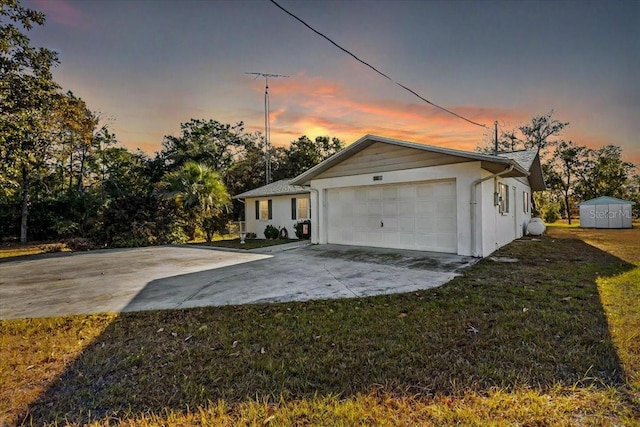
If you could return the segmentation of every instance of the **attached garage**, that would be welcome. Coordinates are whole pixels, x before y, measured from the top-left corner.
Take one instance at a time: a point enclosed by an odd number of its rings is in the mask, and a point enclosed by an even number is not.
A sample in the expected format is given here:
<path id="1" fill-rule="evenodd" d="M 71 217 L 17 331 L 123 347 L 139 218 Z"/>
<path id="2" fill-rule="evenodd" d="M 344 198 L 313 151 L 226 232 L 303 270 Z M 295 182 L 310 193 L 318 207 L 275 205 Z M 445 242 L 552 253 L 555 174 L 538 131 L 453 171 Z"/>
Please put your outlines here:
<path id="1" fill-rule="evenodd" d="M 333 188 L 327 190 L 327 222 L 332 225 L 327 229 L 329 243 L 364 246 L 434 251 L 452 253 L 457 253 L 457 242 L 456 183 L 454 179 L 442 181 L 427 181 L 394 185 L 379 185 Z"/>
<path id="2" fill-rule="evenodd" d="M 479 153 L 432 146 L 371 135 L 367 135 L 291 180 L 289 184 L 309 189 L 310 195 L 311 243 L 316 244 L 335 244 L 454 253 L 461 255 L 485 257 L 500 247 L 520 237 L 531 217 L 532 192 L 546 189 L 538 153 L 535 149 L 493 154 Z"/>
<path id="3" fill-rule="evenodd" d="M 580 226 L 583 228 L 632 228 L 632 207 L 635 203 L 634 202 L 605 196 L 585 201 L 579 204 L 580 212 Z"/>

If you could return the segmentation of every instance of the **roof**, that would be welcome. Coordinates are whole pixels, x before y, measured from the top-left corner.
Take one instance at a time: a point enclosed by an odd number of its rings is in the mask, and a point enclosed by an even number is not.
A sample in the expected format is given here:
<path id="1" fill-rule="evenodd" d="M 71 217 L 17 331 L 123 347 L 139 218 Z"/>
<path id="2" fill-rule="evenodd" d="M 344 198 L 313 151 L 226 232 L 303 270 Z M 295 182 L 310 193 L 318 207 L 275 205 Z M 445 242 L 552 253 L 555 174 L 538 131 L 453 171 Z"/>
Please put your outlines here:
<path id="1" fill-rule="evenodd" d="M 531 186 L 534 191 L 541 191 L 546 189 L 546 185 L 542 171 L 538 150 L 534 149 L 523 150 L 508 152 L 499 152 L 497 156 L 502 156 L 516 161 L 530 172 L 529 178 Z"/>
<path id="2" fill-rule="evenodd" d="M 618 204 L 627 204 L 634 205 L 636 202 L 616 198 L 607 196 L 602 196 L 600 197 L 581 202 L 577 206 L 588 205 L 597 205 Z"/>
<path id="3" fill-rule="evenodd" d="M 513 165 L 513 170 L 503 177 L 529 177 L 530 173 L 529 168 L 535 164 L 537 159 L 538 168 L 534 173 L 539 173 L 539 177 L 534 180 L 536 185 L 532 185 L 532 190 L 544 190 L 545 188 L 538 157 L 536 151 L 535 156 L 528 150 L 518 155 L 529 167 L 522 164 L 516 159 L 510 158 L 505 154 L 498 156 L 476 152 L 472 152 L 434 146 L 371 135 L 366 135 L 354 143 L 315 166 L 290 181 L 294 185 L 308 185 L 312 179 L 318 176 L 327 170 L 375 143 L 380 142 L 420 150 L 448 155 L 461 158 L 465 161 L 482 161 L 482 168 L 494 173 L 501 172 Z"/>
<path id="4" fill-rule="evenodd" d="M 297 185 L 293 185 L 290 183 L 291 179 L 283 179 L 249 191 L 233 196 L 233 199 L 243 199 L 247 198 L 271 196 L 310 193 L 310 188 Z"/>

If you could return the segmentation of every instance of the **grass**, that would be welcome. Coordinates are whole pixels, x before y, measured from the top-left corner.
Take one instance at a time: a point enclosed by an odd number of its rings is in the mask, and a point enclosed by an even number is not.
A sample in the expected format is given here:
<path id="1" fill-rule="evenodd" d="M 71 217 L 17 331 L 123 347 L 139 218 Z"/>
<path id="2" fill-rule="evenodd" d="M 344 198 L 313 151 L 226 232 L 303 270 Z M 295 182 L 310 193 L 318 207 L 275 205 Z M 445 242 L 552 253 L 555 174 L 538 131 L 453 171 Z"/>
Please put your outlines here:
<path id="1" fill-rule="evenodd" d="M 9 243 L 4 243 L 0 244 L 0 258 L 7 258 L 40 254 L 44 253 L 63 252 L 67 252 L 71 250 L 63 243 L 41 242 L 32 242 L 27 244 Z"/>
<path id="2" fill-rule="evenodd" d="M 637 425 L 640 414 L 640 277 L 639 230 L 587 230 L 549 226 L 549 234 L 541 239 L 522 239 L 500 250 L 498 255 L 519 258 L 518 264 L 504 264 L 483 260 L 447 285 L 430 291 L 358 299 L 50 318 L 0 321 L 0 423 L 73 425 L 250 425 Z"/>
<path id="3" fill-rule="evenodd" d="M 70 252 L 71 250 L 64 243 L 52 242 L 34 242 L 26 244 L 12 243 L 4 243 L 0 244 L 0 259 L 57 252 Z M 263 239 L 247 239 L 244 244 L 240 244 L 240 239 L 229 236 L 224 236 L 209 243 L 202 239 L 190 242 L 189 245 L 198 245 L 247 250 L 255 249 L 284 244 L 299 241 L 296 239 L 277 239 L 273 240 Z"/>
<path id="4" fill-rule="evenodd" d="M 195 244 L 200 245 L 218 247 L 248 250 L 267 247 L 289 243 L 298 242 L 298 239 L 276 239 L 272 240 L 266 239 L 246 239 L 244 244 L 241 244 L 239 238 L 233 239 L 215 240 L 209 243 L 203 242 Z"/>

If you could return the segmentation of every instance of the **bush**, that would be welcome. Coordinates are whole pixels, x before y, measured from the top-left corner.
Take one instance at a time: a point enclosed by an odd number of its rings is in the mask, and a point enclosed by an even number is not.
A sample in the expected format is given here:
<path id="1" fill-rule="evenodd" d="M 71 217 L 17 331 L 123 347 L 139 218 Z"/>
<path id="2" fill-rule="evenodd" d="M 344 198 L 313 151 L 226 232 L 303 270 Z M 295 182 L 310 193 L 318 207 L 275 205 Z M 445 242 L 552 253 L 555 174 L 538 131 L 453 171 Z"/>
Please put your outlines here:
<path id="1" fill-rule="evenodd" d="M 546 205 L 543 209 L 542 218 L 546 224 L 557 222 L 560 219 L 559 206 L 557 203 L 551 203 Z"/>
<path id="2" fill-rule="evenodd" d="M 267 225 L 264 232 L 265 238 L 270 239 L 274 239 L 278 238 L 279 232 L 279 231 L 275 226 L 271 225 Z"/>
<path id="3" fill-rule="evenodd" d="M 172 201 L 160 199 L 152 195 L 130 195 L 112 200 L 101 218 L 102 224 L 100 235 L 95 236 L 95 240 L 104 244 L 109 247 L 140 247 L 152 245 L 183 243 L 188 239 L 184 232 L 178 210 Z"/>
<path id="4" fill-rule="evenodd" d="M 67 247 L 73 251 L 86 251 L 90 250 L 94 248 L 92 244 L 88 239 L 82 238 L 71 238 L 65 242 Z"/>
<path id="5" fill-rule="evenodd" d="M 295 234 L 298 239 L 307 239 L 310 237 L 311 229 L 311 221 L 309 220 L 305 220 L 299 222 L 294 225 L 295 230 Z M 305 223 L 307 226 L 307 233 L 304 233 L 304 228 Z"/>

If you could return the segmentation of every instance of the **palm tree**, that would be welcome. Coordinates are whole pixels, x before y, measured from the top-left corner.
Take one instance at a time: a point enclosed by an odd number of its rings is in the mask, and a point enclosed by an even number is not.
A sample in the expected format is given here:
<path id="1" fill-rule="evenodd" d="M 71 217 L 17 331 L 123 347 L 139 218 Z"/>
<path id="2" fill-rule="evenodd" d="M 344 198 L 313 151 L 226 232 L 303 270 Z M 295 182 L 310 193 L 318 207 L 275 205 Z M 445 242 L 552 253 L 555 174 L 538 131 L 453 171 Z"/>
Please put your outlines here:
<path id="1" fill-rule="evenodd" d="M 160 184 L 161 191 L 165 197 L 174 199 L 185 212 L 187 219 L 187 233 L 191 240 L 195 239 L 196 231 L 199 224 L 205 230 L 209 242 L 212 237 L 213 231 L 209 225 L 215 223 L 213 219 L 227 209 L 230 198 L 225 186 L 219 174 L 207 166 L 190 161 L 186 163 L 178 170 L 166 174 Z"/>

